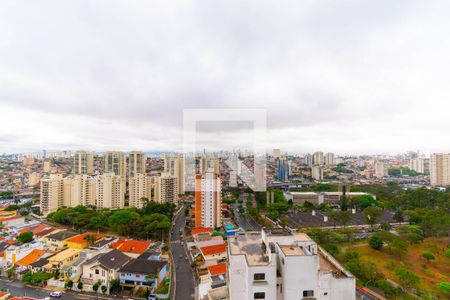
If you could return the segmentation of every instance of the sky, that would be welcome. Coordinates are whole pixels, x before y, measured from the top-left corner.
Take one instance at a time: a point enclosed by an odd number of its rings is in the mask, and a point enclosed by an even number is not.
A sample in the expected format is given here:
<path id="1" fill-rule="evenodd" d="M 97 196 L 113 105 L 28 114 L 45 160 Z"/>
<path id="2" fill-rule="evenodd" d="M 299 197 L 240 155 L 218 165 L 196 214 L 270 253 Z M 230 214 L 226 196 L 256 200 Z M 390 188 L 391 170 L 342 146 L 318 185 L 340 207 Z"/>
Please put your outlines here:
<path id="1" fill-rule="evenodd" d="M 0 153 L 69 149 L 103 150 L 182 150 L 183 146 L 183 114 L 190 109 L 263 109 L 266 113 L 267 127 L 255 138 L 252 124 L 245 120 L 238 122 L 203 122 L 197 133 L 201 146 L 210 149 L 249 147 L 252 141 L 263 141 L 266 149 L 279 148 L 284 152 L 300 153 L 318 151 L 359 154 L 396 153 L 418 149 L 424 152 L 450 152 L 450 86 L 448 82 L 450 69 L 450 1 L 343 1 L 182 1 L 81 1 L 15 1 L 0 2 Z"/>

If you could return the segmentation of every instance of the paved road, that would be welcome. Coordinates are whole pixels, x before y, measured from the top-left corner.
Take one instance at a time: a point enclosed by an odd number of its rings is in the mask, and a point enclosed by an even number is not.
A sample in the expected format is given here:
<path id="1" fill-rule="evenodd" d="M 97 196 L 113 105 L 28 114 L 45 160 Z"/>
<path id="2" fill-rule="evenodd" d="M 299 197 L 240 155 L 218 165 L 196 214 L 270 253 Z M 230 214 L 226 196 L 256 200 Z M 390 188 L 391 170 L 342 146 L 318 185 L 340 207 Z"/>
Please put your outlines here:
<path id="1" fill-rule="evenodd" d="M 378 299 L 370 295 L 364 291 L 360 289 L 359 290 L 357 287 L 356 292 L 357 299 L 364 300 L 376 300 Z"/>
<path id="2" fill-rule="evenodd" d="M 180 240 L 180 229 L 182 230 L 184 228 L 185 220 L 184 210 L 181 210 L 180 214 L 176 216 L 175 221 L 172 232 L 171 239 L 171 251 L 173 258 L 173 262 L 175 271 L 174 273 L 175 295 L 174 299 L 179 300 L 194 299 L 195 295 L 194 282 L 193 272 L 184 247 L 184 242 Z"/>
<path id="3" fill-rule="evenodd" d="M 239 204 L 235 204 L 233 205 L 234 213 L 234 219 L 237 225 L 246 231 L 259 231 L 261 230 L 261 226 L 254 221 L 253 218 L 249 217 L 245 217 L 240 214 L 238 209 L 239 205 Z M 246 211 L 246 207 L 245 202 L 246 204 L 247 195 L 248 194 L 245 193 L 241 194 L 241 198 L 243 201 L 243 206 L 245 211 Z"/>
<path id="4" fill-rule="evenodd" d="M 39 288 L 35 288 L 27 286 L 19 282 L 13 282 L 8 280 L 4 278 L 0 278 L 0 290 L 7 290 L 11 295 L 21 297 L 30 297 L 39 299 L 43 299 L 49 296 L 50 291 L 44 290 Z M 60 299 L 72 300 L 81 299 L 97 299 L 98 297 L 94 295 L 90 295 L 71 292 L 66 294 L 65 291 Z M 102 297 L 102 299 L 111 299 L 113 298 Z"/>

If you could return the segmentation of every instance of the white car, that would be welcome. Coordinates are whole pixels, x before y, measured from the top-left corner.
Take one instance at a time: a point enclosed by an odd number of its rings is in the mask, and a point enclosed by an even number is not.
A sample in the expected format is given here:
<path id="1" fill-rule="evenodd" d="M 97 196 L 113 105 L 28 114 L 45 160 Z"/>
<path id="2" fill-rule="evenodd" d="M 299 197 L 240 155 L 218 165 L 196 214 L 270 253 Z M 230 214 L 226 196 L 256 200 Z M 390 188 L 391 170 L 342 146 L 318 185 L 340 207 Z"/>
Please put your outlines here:
<path id="1" fill-rule="evenodd" d="M 50 297 L 59 298 L 61 298 L 62 294 L 63 293 L 59 291 L 55 291 L 50 293 Z"/>

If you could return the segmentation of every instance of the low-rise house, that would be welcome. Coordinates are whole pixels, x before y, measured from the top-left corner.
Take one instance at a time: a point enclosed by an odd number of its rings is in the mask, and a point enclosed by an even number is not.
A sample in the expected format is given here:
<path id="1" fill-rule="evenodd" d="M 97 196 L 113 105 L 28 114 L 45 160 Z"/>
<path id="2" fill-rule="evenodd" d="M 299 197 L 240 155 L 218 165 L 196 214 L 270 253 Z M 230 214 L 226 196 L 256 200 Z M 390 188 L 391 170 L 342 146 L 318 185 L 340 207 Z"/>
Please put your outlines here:
<path id="1" fill-rule="evenodd" d="M 99 254 L 83 263 L 82 268 L 82 277 L 80 278 L 83 283 L 86 290 L 91 290 L 91 288 L 95 283 L 99 282 L 103 285 L 107 286 L 109 291 L 109 285 L 111 280 L 119 278 L 119 269 L 129 262 L 132 258 L 125 254 L 113 248 L 111 251 L 104 253 Z"/>
<path id="2" fill-rule="evenodd" d="M 92 244 L 98 243 L 100 241 L 104 238 L 104 235 L 96 233 L 86 232 L 87 233 L 80 234 L 72 237 L 66 240 L 68 248 L 82 249 L 86 248 Z"/>
<path id="3" fill-rule="evenodd" d="M 48 254 L 45 250 L 35 249 L 34 249 L 27 255 L 15 263 L 15 267 L 16 266 L 18 270 L 24 270 L 29 268 L 30 264 L 34 263 L 35 262 L 45 255 L 49 256 L 51 254 Z"/>
<path id="4" fill-rule="evenodd" d="M 98 251 L 102 251 L 107 249 L 110 248 L 113 243 L 117 241 L 117 238 L 109 236 L 108 236 L 103 239 L 91 245 L 87 248 Z"/>
<path id="5" fill-rule="evenodd" d="M 143 253 L 150 247 L 152 243 L 147 241 L 133 240 L 129 239 L 131 240 L 120 240 L 112 244 L 111 247 L 125 253 L 131 257 L 136 258 Z"/>
<path id="6" fill-rule="evenodd" d="M 60 274 L 62 278 L 67 277 L 70 275 L 66 272 L 64 272 L 63 268 L 67 266 L 71 266 L 73 264 L 80 258 L 80 254 L 81 250 L 79 249 L 69 248 L 60 252 L 55 255 L 48 258 L 48 262 L 47 264 L 43 266 L 44 271 L 47 272 L 52 272 L 56 269 L 60 270 Z"/>
<path id="7" fill-rule="evenodd" d="M 25 218 L 22 216 L 10 216 L 6 217 L 1 217 L 0 220 L 0 225 L 4 227 L 12 227 L 23 226 L 25 223 Z"/>
<path id="8" fill-rule="evenodd" d="M 132 259 L 119 270 L 119 277 L 121 285 L 125 288 L 133 288 L 139 286 L 146 286 L 150 288 L 154 288 L 158 287 L 169 274 L 169 269 L 167 261 L 159 261 L 143 259 Z"/>
<path id="9" fill-rule="evenodd" d="M 226 260 L 227 256 L 226 248 L 226 244 L 221 244 L 217 245 L 209 246 L 201 248 L 200 249 L 200 250 L 202 254 L 204 262 L 204 267 L 207 267 L 218 264 Z"/>
<path id="10" fill-rule="evenodd" d="M 56 250 L 61 250 L 67 247 L 67 240 L 73 237 L 78 235 L 78 233 L 71 231 L 67 230 L 64 230 L 53 233 L 47 236 L 42 239 L 44 243 L 48 245 L 49 249 Z"/>

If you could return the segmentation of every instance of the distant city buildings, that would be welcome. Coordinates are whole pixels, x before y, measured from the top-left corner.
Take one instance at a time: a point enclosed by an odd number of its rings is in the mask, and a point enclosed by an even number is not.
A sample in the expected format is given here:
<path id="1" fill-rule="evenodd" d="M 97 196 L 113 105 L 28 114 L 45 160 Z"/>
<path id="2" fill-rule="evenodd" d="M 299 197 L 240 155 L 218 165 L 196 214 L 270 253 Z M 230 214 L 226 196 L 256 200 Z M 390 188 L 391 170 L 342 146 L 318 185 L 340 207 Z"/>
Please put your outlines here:
<path id="1" fill-rule="evenodd" d="M 323 180 L 324 174 L 324 170 L 322 166 L 320 165 L 313 165 L 311 169 L 311 177 L 315 180 L 319 181 Z"/>
<path id="2" fill-rule="evenodd" d="M 178 188 L 178 178 L 168 173 L 163 173 L 156 178 L 155 189 L 155 201 L 160 202 L 158 203 L 163 203 L 167 202 L 177 204 L 178 202 L 178 197 L 179 193 Z"/>
<path id="3" fill-rule="evenodd" d="M 219 175 L 211 168 L 202 175 L 196 175 L 195 204 L 195 227 L 199 228 L 201 227 L 208 228 L 206 227 L 215 228 L 220 227 L 222 222 L 221 217 L 221 180 Z"/>
<path id="4" fill-rule="evenodd" d="M 179 194 L 184 194 L 185 192 L 185 164 L 184 157 L 181 153 L 181 155 L 164 155 L 164 172 L 176 177 L 177 177 L 178 191 Z"/>
<path id="5" fill-rule="evenodd" d="M 137 175 L 137 174 L 141 174 L 145 175 L 146 173 L 146 156 L 143 152 L 139 151 L 132 151 L 129 155 L 129 160 L 128 165 L 129 163 L 129 169 L 128 173 L 129 177 L 133 177 Z"/>
<path id="6" fill-rule="evenodd" d="M 376 161 L 374 165 L 374 176 L 378 178 L 382 178 L 386 176 L 387 174 L 387 168 L 386 170 L 384 162 L 380 161 Z"/>
<path id="7" fill-rule="evenodd" d="M 335 158 L 334 153 L 326 153 L 325 156 L 325 164 L 328 166 L 333 166 L 337 163 L 335 163 Z"/>
<path id="8" fill-rule="evenodd" d="M 107 173 L 113 173 L 120 176 L 124 179 L 126 178 L 126 158 L 124 153 L 119 151 L 109 151 L 104 153 L 103 158 L 104 156 L 104 172 Z"/>
<path id="9" fill-rule="evenodd" d="M 278 179 L 283 181 L 288 180 L 289 174 L 289 165 L 288 161 L 286 157 L 281 157 L 277 159 L 277 175 Z"/>

